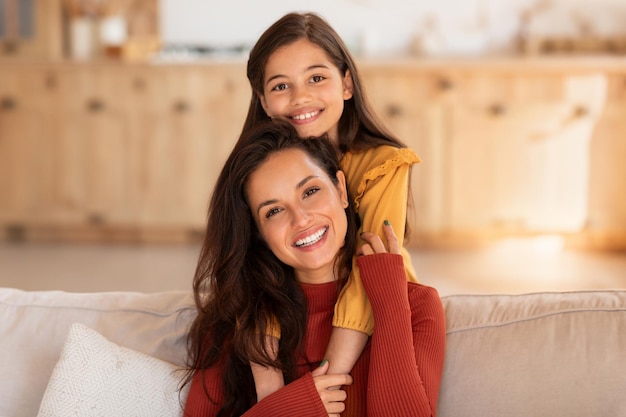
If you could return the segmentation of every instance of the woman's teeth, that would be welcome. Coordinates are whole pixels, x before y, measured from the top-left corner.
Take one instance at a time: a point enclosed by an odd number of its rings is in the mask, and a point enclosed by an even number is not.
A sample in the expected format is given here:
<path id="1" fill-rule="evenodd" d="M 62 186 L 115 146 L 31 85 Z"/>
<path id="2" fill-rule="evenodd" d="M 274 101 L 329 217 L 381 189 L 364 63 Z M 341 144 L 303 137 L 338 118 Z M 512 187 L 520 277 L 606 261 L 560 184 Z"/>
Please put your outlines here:
<path id="1" fill-rule="evenodd" d="M 324 229 L 321 229 L 317 232 L 305 238 L 299 240 L 295 242 L 295 246 L 298 247 L 303 247 L 311 245 L 317 242 L 323 237 L 327 230 L 327 228 L 322 228 Z"/>

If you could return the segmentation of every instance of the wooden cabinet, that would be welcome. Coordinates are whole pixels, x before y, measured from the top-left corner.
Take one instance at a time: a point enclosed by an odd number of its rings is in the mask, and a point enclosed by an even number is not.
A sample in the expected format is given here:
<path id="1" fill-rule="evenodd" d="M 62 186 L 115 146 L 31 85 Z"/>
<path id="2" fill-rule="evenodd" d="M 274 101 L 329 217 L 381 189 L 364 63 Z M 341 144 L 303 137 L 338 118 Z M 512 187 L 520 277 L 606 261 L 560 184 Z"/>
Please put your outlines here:
<path id="1" fill-rule="evenodd" d="M 55 88 L 55 104 L 50 107 L 51 126 L 48 140 L 53 144 L 52 157 L 54 165 L 54 204 L 52 209 L 55 221 L 66 226 L 114 224 L 128 224 L 133 221 L 129 187 L 130 153 L 130 118 L 118 97 L 123 94 L 120 71 L 103 68 L 68 67 L 53 71 Z"/>
<path id="2" fill-rule="evenodd" d="M 549 65 L 545 62 L 519 63 L 515 60 L 498 64 L 412 61 L 401 63 L 362 62 L 360 66 L 367 94 L 384 123 L 424 160 L 412 170 L 411 191 L 414 203 L 408 214 L 412 231 L 410 245 L 469 245 L 509 236 L 559 235 L 572 245 L 613 249 L 626 247 L 626 165 L 622 163 L 626 158 L 626 68 L 619 65 Z M 0 64 L 0 235 L 10 238 L 178 241 L 198 238 L 203 231 L 211 188 L 241 129 L 251 96 L 242 62 L 193 65 L 102 64 Z"/>
<path id="3" fill-rule="evenodd" d="M 243 72 L 233 70 L 227 65 L 212 66 L 74 65 L 16 65 L 0 67 L 0 173 L 0 223 L 4 237 L 62 240 L 68 239 L 125 240 L 194 240 L 204 228 L 208 201 L 213 183 L 241 128 L 249 100 L 249 88 Z"/>
<path id="4" fill-rule="evenodd" d="M 626 157 L 625 78 L 594 67 L 580 69 L 561 67 L 482 65 L 463 65 L 372 65 L 362 71 L 374 105 L 392 130 L 421 156 L 424 161 L 413 168 L 412 187 L 415 209 L 411 216 L 414 243 L 418 245 L 456 245 L 475 244 L 501 237 L 558 234 L 573 245 L 600 247 L 626 247 L 626 200 L 620 190 L 626 186 L 626 171 L 618 161 Z"/>
<path id="5" fill-rule="evenodd" d="M 412 203 L 408 210 L 409 223 L 412 230 L 412 241 L 419 240 L 426 234 L 435 234 L 444 229 L 448 221 L 445 190 L 448 177 L 445 167 L 446 150 L 449 132 L 448 120 L 450 116 L 449 104 L 447 95 L 451 86 L 449 81 L 445 76 L 435 73 L 418 73 L 398 67 L 372 66 L 364 68 L 363 74 L 369 99 L 384 123 L 401 140 L 409 147 L 415 150 L 423 161 L 412 169 L 411 185 Z"/>
<path id="6" fill-rule="evenodd" d="M 47 93 L 43 77 L 39 72 L 27 70 L 18 72 L 0 67 L 0 222 L 6 226 L 9 234 L 20 233 L 20 225 L 27 223 L 37 223 L 43 220 L 46 208 L 50 202 L 51 177 L 52 169 L 49 157 L 50 145 L 46 137 L 48 119 L 41 106 L 41 100 Z"/>
<path id="7" fill-rule="evenodd" d="M 133 175 L 135 193 L 133 197 L 138 222 L 143 226 L 153 226 L 157 225 L 199 230 L 204 226 L 208 201 L 213 184 L 230 149 L 236 140 L 242 125 L 249 98 L 249 86 L 241 81 L 242 73 L 225 67 L 184 67 L 180 68 L 164 68 L 135 75 L 134 84 L 139 86 L 129 107 L 133 113 L 132 134 L 134 170 Z"/>

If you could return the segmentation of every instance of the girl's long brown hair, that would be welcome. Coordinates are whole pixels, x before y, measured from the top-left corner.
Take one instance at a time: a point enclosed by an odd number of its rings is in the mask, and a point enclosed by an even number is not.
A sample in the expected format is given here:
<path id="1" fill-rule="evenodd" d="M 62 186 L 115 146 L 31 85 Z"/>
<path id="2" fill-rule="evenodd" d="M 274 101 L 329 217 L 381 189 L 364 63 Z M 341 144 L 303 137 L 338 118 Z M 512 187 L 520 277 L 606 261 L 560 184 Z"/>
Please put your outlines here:
<path id="1" fill-rule="evenodd" d="M 357 67 L 348 49 L 338 34 L 324 19 L 313 13 L 289 13 L 270 26 L 260 37 L 250 52 L 247 68 L 247 76 L 252 89 L 252 94 L 249 109 L 242 133 L 247 132 L 259 123 L 269 119 L 263 108 L 259 97 L 264 94 L 263 84 L 266 64 L 271 54 L 281 47 L 301 39 L 305 39 L 323 49 L 344 76 L 349 69 L 353 83 L 353 97 L 344 103 L 344 110 L 339 122 L 338 131 L 339 149 L 342 153 L 367 149 L 381 145 L 388 145 L 399 147 L 406 146 L 387 130 L 378 119 L 367 100 Z M 242 134 L 242 138 L 247 136 Z"/>
<path id="2" fill-rule="evenodd" d="M 286 122 L 267 122 L 247 131 L 227 160 L 217 180 L 210 202 L 207 227 L 193 282 L 194 295 L 198 313 L 188 334 L 188 370 L 183 385 L 189 384 L 195 372 L 224 364 L 223 385 L 225 401 L 218 416 L 239 416 L 256 402 L 256 392 L 249 362 L 251 361 L 282 369 L 287 384 L 296 377 L 295 353 L 300 349 L 306 328 L 306 301 L 302 291 L 295 279 L 293 269 L 279 261 L 262 240 L 246 198 L 245 188 L 250 175 L 272 154 L 289 149 L 302 149 L 337 184 L 336 172 L 340 169 L 335 149 L 327 138 L 300 139 L 294 127 Z M 349 275 L 356 242 L 358 219 L 350 206 L 345 210 L 348 221 L 346 239 L 336 258 L 338 293 Z M 277 357 L 273 359 L 265 349 L 263 331 L 275 320 L 279 323 L 281 335 Z"/>

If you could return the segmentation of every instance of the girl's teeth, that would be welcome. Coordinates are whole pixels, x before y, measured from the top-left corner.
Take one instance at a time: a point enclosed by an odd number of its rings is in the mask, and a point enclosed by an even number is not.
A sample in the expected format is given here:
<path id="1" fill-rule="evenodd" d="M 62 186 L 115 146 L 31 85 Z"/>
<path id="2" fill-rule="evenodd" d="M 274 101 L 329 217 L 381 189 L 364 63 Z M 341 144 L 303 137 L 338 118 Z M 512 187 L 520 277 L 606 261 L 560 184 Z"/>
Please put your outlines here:
<path id="1" fill-rule="evenodd" d="M 298 115 L 293 117 L 294 119 L 301 120 L 309 119 L 316 115 L 317 113 L 318 112 L 315 112 L 311 113 L 307 113 Z"/>
<path id="2" fill-rule="evenodd" d="M 320 230 L 312 235 L 305 238 L 299 240 L 295 242 L 296 247 L 301 247 L 310 245 L 315 243 L 320 240 L 327 230 L 326 228 Z"/>

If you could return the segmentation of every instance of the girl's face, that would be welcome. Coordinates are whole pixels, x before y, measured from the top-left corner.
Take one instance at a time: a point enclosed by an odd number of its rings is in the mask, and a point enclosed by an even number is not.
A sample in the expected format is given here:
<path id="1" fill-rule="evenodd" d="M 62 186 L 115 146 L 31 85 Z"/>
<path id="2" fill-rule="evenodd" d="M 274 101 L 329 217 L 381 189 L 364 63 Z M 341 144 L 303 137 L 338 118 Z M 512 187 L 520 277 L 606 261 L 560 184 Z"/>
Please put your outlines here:
<path id="1" fill-rule="evenodd" d="M 347 228 L 347 220 L 345 210 L 347 206 L 347 196 L 343 171 L 336 172 L 339 182 L 336 186 L 324 170 L 317 165 L 304 151 L 297 149 L 290 149 L 273 154 L 251 174 L 246 185 L 247 200 L 256 223 L 262 237 L 270 249 L 280 261 L 294 268 L 297 280 L 301 282 L 318 284 L 335 280 L 334 261 L 340 249 L 344 244 Z"/>
<path id="2" fill-rule="evenodd" d="M 260 98 L 261 104 L 269 117 L 286 119 L 296 128 L 300 137 L 319 136 L 327 133 L 332 141 L 338 146 L 338 124 L 344 108 L 344 101 L 352 98 L 353 85 L 351 75 L 348 70 L 344 76 L 330 59 L 322 48 L 304 39 L 300 39 L 273 52 L 268 59 L 265 70 L 263 94 Z"/>

